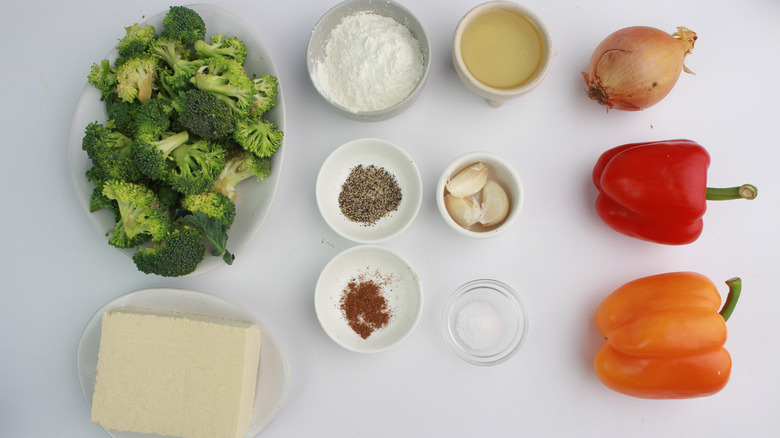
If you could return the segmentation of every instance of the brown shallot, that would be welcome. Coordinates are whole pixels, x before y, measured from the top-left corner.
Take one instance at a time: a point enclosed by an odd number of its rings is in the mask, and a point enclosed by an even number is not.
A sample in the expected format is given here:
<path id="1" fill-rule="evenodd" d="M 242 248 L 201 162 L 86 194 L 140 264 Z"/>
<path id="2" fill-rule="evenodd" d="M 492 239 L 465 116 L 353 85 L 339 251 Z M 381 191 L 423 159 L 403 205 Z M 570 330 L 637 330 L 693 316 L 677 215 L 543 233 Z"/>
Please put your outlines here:
<path id="1" fill-rule="evenodd" d="M 676 83 L 682 71 L 692 73 L 684 64 L 685 57 L 692 51 L 697 37 L 696 33 L 684 27 L 679 27 L 673 35 L 655 28 L 644 26 L 635 26 L 619 30 L 606 37 L 595 49 L 590 60 L 588 72 L 582 74 L 587 85 L 587 95 L 592 99 L 607 107 L 627 111 L 637 111 L 645 109 L 659 102 L 669 93 Z"/>

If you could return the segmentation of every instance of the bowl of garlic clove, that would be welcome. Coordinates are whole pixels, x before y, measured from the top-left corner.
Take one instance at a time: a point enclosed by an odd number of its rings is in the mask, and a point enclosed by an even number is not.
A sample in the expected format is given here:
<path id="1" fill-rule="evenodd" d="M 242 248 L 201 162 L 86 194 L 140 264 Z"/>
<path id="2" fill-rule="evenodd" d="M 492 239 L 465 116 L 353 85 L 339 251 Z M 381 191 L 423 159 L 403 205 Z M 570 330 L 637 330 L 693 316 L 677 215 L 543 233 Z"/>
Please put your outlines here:
<path id="1" fill-rule="evenodd" d="M 518 174 L 507 161 L 496 155 L 486 152 L 472 152 L 463 155 L 450 162 L 442 173 L 437 184 L 436 194 L 438 208 L 445 222 L 454 230 L 464 236 L 475 238 L 490 238 L 503 233 L 516 221 L 522 209 L 524 196 L 522 182 Z"/>

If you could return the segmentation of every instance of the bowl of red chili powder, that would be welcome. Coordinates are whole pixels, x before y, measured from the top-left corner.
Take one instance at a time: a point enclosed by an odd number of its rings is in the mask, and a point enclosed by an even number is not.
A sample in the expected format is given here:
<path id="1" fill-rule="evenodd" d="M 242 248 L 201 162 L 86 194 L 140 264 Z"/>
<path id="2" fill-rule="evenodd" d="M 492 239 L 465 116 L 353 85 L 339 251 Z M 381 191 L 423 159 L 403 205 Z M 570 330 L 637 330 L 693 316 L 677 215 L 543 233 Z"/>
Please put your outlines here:
<path id="1" fill-rule="evenodd" d="M 422 290 L 418 275 L 404 259 L 390 249 L 374 245 L 360 245 L 346 250 L 334 257 L 321 272 L 315 291 L 315 310 L 322 328 L 336 343 L 352 351 L 369 353 L 383 351 L 397 344 L 409 336 L 417 324 L 422 312 Z"/>

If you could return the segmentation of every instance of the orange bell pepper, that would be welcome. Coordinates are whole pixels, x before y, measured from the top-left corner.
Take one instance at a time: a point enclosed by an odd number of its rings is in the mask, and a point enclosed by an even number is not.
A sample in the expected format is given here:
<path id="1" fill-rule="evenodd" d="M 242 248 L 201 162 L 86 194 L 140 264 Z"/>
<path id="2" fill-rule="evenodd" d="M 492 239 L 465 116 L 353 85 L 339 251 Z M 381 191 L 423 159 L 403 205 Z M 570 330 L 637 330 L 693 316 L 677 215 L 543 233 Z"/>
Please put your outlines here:
<path id="1" fill-rule="evenodd" d="M 640 398 L 688 398 L 715 394 L 727 384 L 731 370 L 731 358 L 724 346 L 727 339 L 726 322 L 734 308 L 741 290 L 741 280 L 737 278 L 728 279 L 729 294 L 720 312 L 721 297 L 716 286 L 705 276 L 691 272 L 675 272 L 641 278 L 627 283 L 616 290 L 601 303 L 595 314 L 596 327 L 606 340 L 595 356 L 594 367 L 597 376 L 604 385 L 617 392 Z"/>

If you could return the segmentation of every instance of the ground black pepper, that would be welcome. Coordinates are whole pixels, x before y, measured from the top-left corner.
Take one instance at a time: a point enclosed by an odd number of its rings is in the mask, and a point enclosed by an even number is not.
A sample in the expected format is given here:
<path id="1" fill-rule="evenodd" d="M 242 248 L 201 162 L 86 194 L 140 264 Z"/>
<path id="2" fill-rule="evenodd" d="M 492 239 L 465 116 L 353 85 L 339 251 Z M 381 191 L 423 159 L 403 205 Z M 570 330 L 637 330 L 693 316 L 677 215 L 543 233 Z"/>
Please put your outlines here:
<path id="1" fill-rule="evenodd" d="M 382 287 L 386 282 L 365 278 L 355 278 L 349 282 L 340 299 L 340 307 L 349 325 L 357 334 L 366 339 L 376 330 L 386 326 L 393 315 L 383 294 Z"/>
<path id="2" fill-rule="evenodd" d="M 374 224 L 380 219 L 398 208 L 402 198 L 402 194 L 395 177 L 383 168 L 372 165 L 367 166 L 359 165 L 353 168 L 342 186 L 338 201 L 341 211 L 349 220 L 369 226 Z"/>

